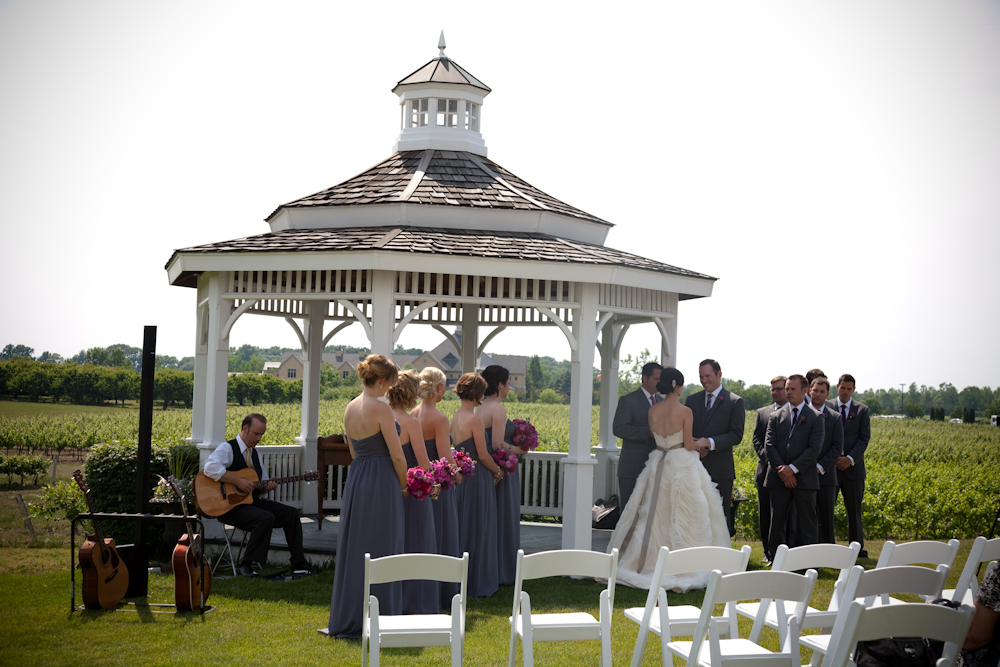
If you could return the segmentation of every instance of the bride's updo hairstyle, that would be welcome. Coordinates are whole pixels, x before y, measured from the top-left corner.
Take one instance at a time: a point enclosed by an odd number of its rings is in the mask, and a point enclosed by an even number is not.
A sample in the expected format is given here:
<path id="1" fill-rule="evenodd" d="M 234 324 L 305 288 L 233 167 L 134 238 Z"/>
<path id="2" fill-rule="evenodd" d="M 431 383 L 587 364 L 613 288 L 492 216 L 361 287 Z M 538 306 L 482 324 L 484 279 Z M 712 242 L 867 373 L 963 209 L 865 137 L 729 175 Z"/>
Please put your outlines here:
<path id="1" fill-rule="evenodd" d="M 396 366 L 384 356 L 379 354 L 370 354 L 362 361 L 357 366 L 356 374 L 365 386 L 373 386 L 379 379 L 384 379 L 391 383 L 395 381 L 398 373 Z"/>
<path id="2" fill-rule="evenodd" d="M 386 394 L 387 401 L 392 408 L 401 408 L 405 411 L 410 410 L 416 403 L 417 396 L 420 386 L 420 379 L 414 371 L 410 370 L 404 370 L 398 374 L 395 382 L 389 389 Z"/>
<path id="3" fill-rule="evenodd" d="M 436 394 L 438 386 L 446 383 L 447 379 L 444 373 L 439 369 L 435 367 L 427 367 L 419 374 L 420 384 L 418 395 L 421 399 L 428 400 L 434 398 Z"/>
<path id="4" fill-rule="evenodd" d="M 507 384 L 509 380 L 509 371 L 505 368 L 499 365 L 492 365 L 484 369 L 481 375 L 486 382 L 485 397 L 499 394 L 499 384 Z"/>
<path id="5" fill-rule="evenodd" d="M 482 399 L 487 386 L 486 380 L 481 376 L 475 373 L 465 373 L 460 378 L 457 383 L 454 391 L 461 399 L 477 401 Z"/>
<path id="6" fill-rule="evenodd" d="M 684 386 L 684 376 L 678 369 L 671 367 L 662 369 L 656 388 L 657 392 L 664 395 L 670 394 L 675 388 Z"/>

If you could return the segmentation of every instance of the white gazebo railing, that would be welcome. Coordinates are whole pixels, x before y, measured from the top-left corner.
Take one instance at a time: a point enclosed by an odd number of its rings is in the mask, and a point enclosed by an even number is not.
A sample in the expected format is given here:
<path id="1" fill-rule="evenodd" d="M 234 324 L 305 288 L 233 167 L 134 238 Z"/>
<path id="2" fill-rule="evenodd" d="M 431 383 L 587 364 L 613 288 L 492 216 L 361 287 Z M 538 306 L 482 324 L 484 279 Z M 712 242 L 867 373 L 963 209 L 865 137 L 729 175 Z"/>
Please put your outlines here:
<path id="1" fill-rule="evenodd" d="M 281 445 L 277 446 L 261 446 L 257 450 L 262 467 L 267 470 L 270 478 L 286 477 L 299 475 L 303 473 L 302 464 L 304 449 L 303 445 Z M 303 483 L 280 485 L 264 497 L 300 509 L 303 505 L 302 501 Z M 304 487 L 307 489 L 316 487 Z"/>

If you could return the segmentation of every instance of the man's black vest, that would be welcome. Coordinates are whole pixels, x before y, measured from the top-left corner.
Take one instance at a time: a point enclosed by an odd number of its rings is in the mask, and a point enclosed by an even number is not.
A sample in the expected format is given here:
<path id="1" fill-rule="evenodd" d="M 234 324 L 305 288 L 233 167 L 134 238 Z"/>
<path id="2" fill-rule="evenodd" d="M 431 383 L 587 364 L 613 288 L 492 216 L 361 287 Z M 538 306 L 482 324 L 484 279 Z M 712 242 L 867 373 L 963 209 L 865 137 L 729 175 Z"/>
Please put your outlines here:
<path id="1" fill-rule="evenodd" d="M 236 471 L 244 469 L 248 467 L 246 459 L 241 452 L 237 440 L 234 439 L 228 442 L 231 445 L 233 453 L 233 463 L 227 469 L 227 471 Z M 257 474 L 259 481 L 262 477 L 262 470 L 256 448 L 251 448 L 252 453 L 253 467 Z"/>

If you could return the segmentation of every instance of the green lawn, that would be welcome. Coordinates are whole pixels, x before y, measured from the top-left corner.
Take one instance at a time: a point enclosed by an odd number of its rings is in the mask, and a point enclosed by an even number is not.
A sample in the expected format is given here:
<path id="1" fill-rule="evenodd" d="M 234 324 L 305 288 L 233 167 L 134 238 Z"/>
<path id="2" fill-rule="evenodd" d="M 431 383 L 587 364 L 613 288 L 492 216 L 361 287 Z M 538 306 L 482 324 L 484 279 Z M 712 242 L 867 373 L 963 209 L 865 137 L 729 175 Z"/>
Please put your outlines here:
<path id="1" fill-rule="evenodd" d="M 250 581 L 243 579 L 217 580 L 209 602 L 218 608 L 205 615 L 119 611 L 69 613 L 68 548 L 52 561 L 62 564 L 58 571 L 30 575 L 14 574 L 0 575 L 0 664 L 76 665 L 83 656 L 103 665 L 164 665 L 185 664 L 244 665 L 253 661 L 295 665 L 359 664 L 360 641 L 330 640 L 315 631 L 326 624 L 333 573 L 329 570 L 312 577 L 292 582 Z M 496 665 L 505 663 L 513 589 L 505 586 L 490 598 L 469 600 L 465 665 Z M 533 609 L 542 612 L 584 609 L 596 614 L 600 585 L 594 582 L 559 578 L 530 582 L 525 589 L 531 594 Z M 646 591 L 617 587 L 612 633 L 614 661 L 622 666 L 630 661 L 638 626 L 624 619 L 623 609 L 644 604 Z M 535 657 L 538 665 L 599 664 L 599 646 L 595 641 L 536 644 Z M 445 648 L 393 649 L 382 652 L 385 665 L 445 665 L 448 660 Z M 172 602 L 172 577 L 151 574 L 149 602 Z M 836 572 L 822 571 L 813 601 L 825 607 L 832 592 Z M 647 645 L 643 665 L 659 665 L 659 642 L 654 636 Z M 50 550 L 0 549 L 1 568 L 10 572 L 9 557 L 21 558 L 26 551 L 58 551 Z M 703 590 L 683 595 L 670 594 L 671 603 L 701 604 Z M 972 542 L 965 541 L 949 580 L 953 587 Z M 883 544 L 874 541 L 866 545 L 873 558 L 861 563 L 872 568 Z M 760 568 L 760 544 L 755 543 L 750 568 Z M 776 635 L 768 630 L 767 642 L 776 649 Z"/>
<path id="2" fill-rule="evenodd" d="M 138 402 L 128 402 L 116 406 L 111 404 L 99 405 L 80 405 L 61 403 L 16 401 L 0 401 L 0 417 L 15 418 L 15 417 L 60 416 L 71 414 L 108 414 L 115 411 L 132 410 L 138 410 Z"/>

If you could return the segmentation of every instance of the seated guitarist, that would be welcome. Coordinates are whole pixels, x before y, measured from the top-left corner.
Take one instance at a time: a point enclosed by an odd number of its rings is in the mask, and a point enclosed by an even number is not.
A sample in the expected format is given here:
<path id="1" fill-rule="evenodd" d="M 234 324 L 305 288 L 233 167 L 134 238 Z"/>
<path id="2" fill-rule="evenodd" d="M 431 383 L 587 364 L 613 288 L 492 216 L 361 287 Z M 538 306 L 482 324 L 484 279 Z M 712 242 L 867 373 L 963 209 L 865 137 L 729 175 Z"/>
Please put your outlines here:
<path id="1" fill-rule="evenodd" d="M 264 563 L 266 559 L 270 543 L 272 528 L 283 528 L 287 544 L 291 552 L 291 563 L 296 574 L 303 575 L 312 573 L 303 553 L 302 528 L 298 511 L 292 507 L 255 495 L 252 504 L 238 505 L 228 512 L 218 517 L 220 521 L 250 533 L 249 540 L 238 568 L 240 575 L 247 577 L 257 576 L 252 566 L 253 562 Z M 256 448 L 266 431 L 266 419 L 263 415 L 254 413 L 246 416 L 243 421 L 241 431 L 235 439 L 219 445 L 207 460 L 204 469 L 205 474 L 213 480 L 234 484 L 245 494 L 253 491 L 253 482 L 231 473 L 248 467 L 247 452 L 252 460 L 249 464 L 254 468 L 260 480 L 268 480 L 268 471 L 262 468 Z M 268 482 L 265 492 L 269 492 L 277 486 L 274 482 Z"/>

